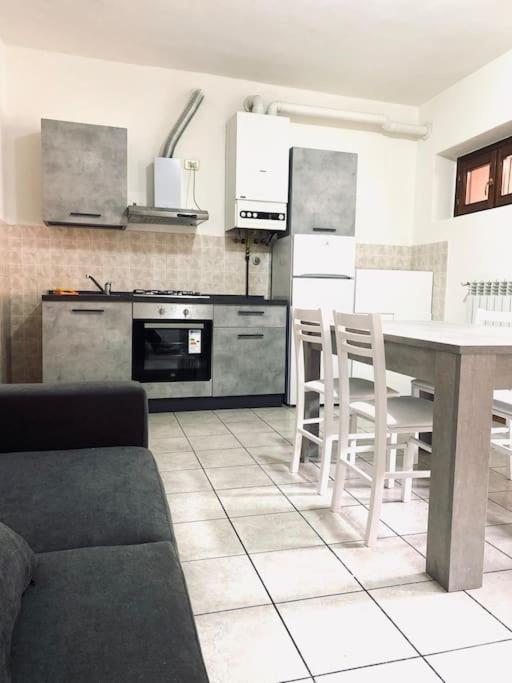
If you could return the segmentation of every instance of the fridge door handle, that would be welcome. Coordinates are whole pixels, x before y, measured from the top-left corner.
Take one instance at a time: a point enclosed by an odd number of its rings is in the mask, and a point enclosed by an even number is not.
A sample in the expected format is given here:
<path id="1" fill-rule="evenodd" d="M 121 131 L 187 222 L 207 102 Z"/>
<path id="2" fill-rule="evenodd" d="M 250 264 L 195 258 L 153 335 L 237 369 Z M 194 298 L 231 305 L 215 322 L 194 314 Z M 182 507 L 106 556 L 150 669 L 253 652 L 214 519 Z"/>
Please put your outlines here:
<path id="1" fill-rule="evenodd" d="M 351 280 L 355 279 L 355 277 L 344 274 L 334 274 L 307 273 L 293 276 L 295 278 L 305 278 L 326 279 Z"/>

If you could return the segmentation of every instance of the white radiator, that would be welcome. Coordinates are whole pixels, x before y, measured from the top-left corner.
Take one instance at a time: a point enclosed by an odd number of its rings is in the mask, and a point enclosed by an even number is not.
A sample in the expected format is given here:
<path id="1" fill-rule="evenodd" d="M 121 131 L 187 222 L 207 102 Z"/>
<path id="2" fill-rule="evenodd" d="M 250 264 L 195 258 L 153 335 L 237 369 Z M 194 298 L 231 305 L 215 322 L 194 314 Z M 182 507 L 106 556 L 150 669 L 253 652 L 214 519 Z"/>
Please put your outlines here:
<path id="1" fill-rule="evenodd" d="M 466 302 L 466 322 L 474 324 L 478 309 L 499 312 L 512 312 L 512 281 L 504 280 L 502 281 L 472 281 L 462 284 L 467 287 Z M 496 325 L 501 325 L 501 322 L 495 322 Z"/>

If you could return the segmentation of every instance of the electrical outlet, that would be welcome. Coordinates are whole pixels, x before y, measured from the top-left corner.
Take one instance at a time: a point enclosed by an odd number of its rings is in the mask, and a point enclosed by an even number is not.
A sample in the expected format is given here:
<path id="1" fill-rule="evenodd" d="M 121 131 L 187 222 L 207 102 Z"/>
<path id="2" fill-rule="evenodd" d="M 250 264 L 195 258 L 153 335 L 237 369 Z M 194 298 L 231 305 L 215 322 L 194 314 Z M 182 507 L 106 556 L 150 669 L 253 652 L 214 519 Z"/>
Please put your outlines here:
<path id="1" fill-rule="evenodd" d="M 199 160 L 190 160 L 188 159 L 184 161 L 184 166 L 185 170 L 193 170 L 198 171 L 200 167 L 200 163 Z"/>

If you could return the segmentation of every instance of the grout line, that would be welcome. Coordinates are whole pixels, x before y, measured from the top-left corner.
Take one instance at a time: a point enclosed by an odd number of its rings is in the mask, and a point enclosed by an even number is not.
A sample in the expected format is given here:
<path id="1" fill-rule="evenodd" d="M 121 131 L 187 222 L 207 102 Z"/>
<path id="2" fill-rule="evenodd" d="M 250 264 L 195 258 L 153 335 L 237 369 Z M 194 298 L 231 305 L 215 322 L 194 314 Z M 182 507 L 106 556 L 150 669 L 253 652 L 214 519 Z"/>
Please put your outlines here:
<path id="1" fill-rule="evenodd" d="M 467 591 L 469 590 L 464 590 L 463 592 L 497 621 L 505 628 L 512 633 L 512 629 L 506 624 L 497 616 L 490 611 L 486 606 L 481 603 L 472 595 Z"/>
<path id="2" fill-rule="evenodd" d="M 504 638 L 499 640 L 486 642 L 484 643 L 479 643 L 467 646 L 459 647 L 448 650 L 443 650 L 425 654 L 424 657 L 432 657 L 437 655 L 446 654 L 453 652 L 458 652 L 466 650 L 470 650 L 491 645 L 507 642 L 512 642 L 512 638 Z"/>

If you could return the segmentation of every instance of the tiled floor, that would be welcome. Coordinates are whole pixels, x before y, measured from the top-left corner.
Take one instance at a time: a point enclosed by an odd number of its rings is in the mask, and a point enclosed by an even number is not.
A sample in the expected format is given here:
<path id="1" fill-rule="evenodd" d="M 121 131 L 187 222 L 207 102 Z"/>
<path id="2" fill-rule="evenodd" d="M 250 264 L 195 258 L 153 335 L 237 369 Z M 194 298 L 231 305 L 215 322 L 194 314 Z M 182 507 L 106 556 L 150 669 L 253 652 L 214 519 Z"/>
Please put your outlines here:
<path id="1" fill-rule="evenodd" d="M 300 475 L 289 474 L 294 424 L 294 410 L 284 407 L 150 415 L 150 444 L 159 465 L 173 517 L 175 532 L 211 683 L 284 683 L 292 680 L 325 683 L 429 682 L 464 683 L 507 680 L 512 658 L 512 482 L 507 479 L 504 458 L 492 453 L 484 584 L 481 589 L 447 594 L 425 574 L 425 553 L 428 510 L 428 480 L 418 480 L 411 503 L 404 504 L 398 501 L 399 487 L 387 491 L 377 547 L 368 550 L 361 541 L 369 499 L 367 482 L 351 475 L 347 478 L 344 506 L 340 515 L 329 512 L 330 496 L 317 496 L 315 484 L 319 469 L 312 462 L 301 466 Z"/>

